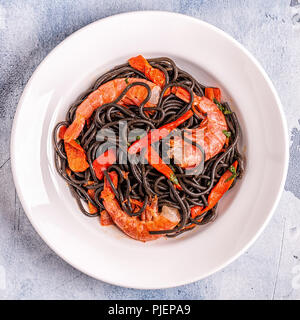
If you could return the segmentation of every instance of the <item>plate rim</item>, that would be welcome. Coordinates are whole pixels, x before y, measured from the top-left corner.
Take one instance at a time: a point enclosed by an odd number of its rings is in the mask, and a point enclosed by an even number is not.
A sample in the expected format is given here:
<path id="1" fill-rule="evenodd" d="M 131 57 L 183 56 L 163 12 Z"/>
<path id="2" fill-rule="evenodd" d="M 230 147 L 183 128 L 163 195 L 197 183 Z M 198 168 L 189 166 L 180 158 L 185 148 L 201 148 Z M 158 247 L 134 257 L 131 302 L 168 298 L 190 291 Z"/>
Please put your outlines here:
<path id="1" fill-rule="evenodd" d="M 72 33 L 51 50 L 35 69 L 24 88 L 16 109 L 13 121 L 11 132 L 10 143 L 11 167 L 14 183 L 19 199 L 28 218 L 35 230 L 51 250 L 69 264 L 78 270 L 96 279 L 115 285 L 127 288 L 144 289 L 163 289 L 176 287 L 198 281 L 207 277 L 219 271 L 227 266 L 243 254 L 258 238 L 262 233 L 267 225 L 270 221 L 273 215 L 281 197 L 286 179 L 288 170 L 289 156 L 289 139 L 287 123 L 282 104 L 274 85 L 266 72 L 256 58 L 252 54 L 252 53 L 230 35 L 219 28 L 203 20 L 187 15 L 170 11 L 148 10 L 142 10 L 140 11 L 133 11 L 116 14 L 100 19 L 88 24 Z M 140 285 L 128 286 L 123 283 L 102 277 L 97 276 L 83 267 L 75 264 L 52 246 L 46 238 L 40 231 L 36 225 L 27 205 L 26 200 L 23 196 L 22 189 L 18 181 L 16 174 L 16 164 L 15 151 L 16 145 L 15 141 L 16 137 L 16 130 L 19 120 L 19 115 L 21 107 L 36 73 L 38 73 L 39 70 L 55 52 L 74 36 L 95 24 L 104 23 L 109 20 L 117 19 L 119 16 L 146 15 L 149 14 L 155 14 L 169 16 L 178 16 L 178 18 L 193 22 L 211 29 L 227 39 L 247 56 L 252 62 L 258 70 L 269 87 L 277 105 L 284 134 L 284 156 L 283 171 L 279 187 L 273 204 L 265 220 L 257 230 L 248 243 L 234 255 L 223 263 L 219 265 L 202 275 L 189 280 L 176 280 L 173 285 L 149 286 Z"/>

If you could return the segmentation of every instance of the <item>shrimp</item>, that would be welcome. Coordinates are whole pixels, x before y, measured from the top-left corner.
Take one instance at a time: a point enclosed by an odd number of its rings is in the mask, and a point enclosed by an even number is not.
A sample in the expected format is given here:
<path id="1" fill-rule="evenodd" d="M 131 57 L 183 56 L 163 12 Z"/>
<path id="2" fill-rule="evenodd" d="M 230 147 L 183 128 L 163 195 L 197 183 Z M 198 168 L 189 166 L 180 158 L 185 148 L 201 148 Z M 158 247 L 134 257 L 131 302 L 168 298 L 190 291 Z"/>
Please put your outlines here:
<path id="1" fill-rule="evenodd" d="M 225 117 L 221 110 L 217 106 L 217 105 L 205 97 L 200 97 L 195 95 L 193 105 L 194 112 L 196 112 L 204 118 L 198 128 L 194 129 L 184 129 L 184 137 L 198 144 L 203 148 L 205 155 L 205 161 L 213 157 L 221 151 L 226 141 L 226 137 L 224 133 L 228 129 Z M 175 161 L 183 168 L 191 168 L 197 166 L 203 158 L 199 153 L 199 148 L 190 150 L 191 148 L 195 147 L 185 141 L 181 137 L 175 136 L 174 138 L 173 145 L 170 151 L 170 156 L 173 156 Z M 175 92 L 176 95 L 180 98 L 186 101 L 186 97 Z M 181 155 L 183 159 L 179 159 Z"/>
<path id="2" fill-rule="evenodd" d="M 158 212 L 158 203 L 157 198 L 152 199 L 146 207 L 141 219 L 136 216 L 130 216 L 121 209 L 109 182 L 105 176 L 104 184 L 104 188 L 101 193 L 101 197 L 103 200 L 103 205 L 115 224 L 127 235 L 136 240 L 144 242 L 157 239 L 163 236 L 163 234 L 150 234 L 149 231 L 156 231 L 172 229 L 179 223 L 180 217 L 178 209 L 166 207 L 163 207 L 161 213 Z M 115 187 L 117 187 L 118 181 L 118 176 L 116 172 L 110 172 L 109 175 Z"/>
<path id="3" fill-rule="evenodd" d="M 224 115 L 214 102 L 205 97 L 200 97 L 194 94 L 194 99 L 192 108 L 194 112 L 203 119 L 199 127 L 195 129 L 188 129 L 184 130 L 184 137 L 185 137 L 200 145 L 203 149 L 205 153 L 205 161 L 211 158 L 220 152 L 224 145 L 226 138 L 224 131 L 227 131 L 227 124 Z M 172 140 L 169 156 L 174 158 L 177 164 L 184 168 L 192 168 L 198 165 L 203 160 L 202 153 L 199 149 L 177 136 Z M 163 72 L 156 68 L 152 67 L 146 59 L 139 55 L 139 56 L 129 59 L 129 64 L 134 68 L 144 73 L 147 78 L 156 84 L 163 88 L 165 84 L 165 76 Z M 188 91 L 181 87 L 172 87 L 171 90 L 167 89 L 165 93 L 165 96 L 171 93 L 175 94 L 179 98 L 186 102 L 190 102 L 190 95 Z M 220 100 L 221 93 L 219 89 L 214 88 L 218 94 L 217 98 Z"/>
<path id="4" fill-rule="evenodd" d="M 65 132 L 64 139 L 65 142 L 69 142 L 77 138 L 85 125 L 85 121 L 90 118 L 96 109 L 104 104 L 112 102 L 118 98 L 128 85 L 137 82 L 142 82 L 148 85 L 151 90 L 151 95 L 149 101 L 145 105 L 145 107 L 151 107 L 156 106 L 161 92 L 161 88 L 148 80 L 136 78 L 121 78 L 112 80 L 102 85 L 96 90 L 91 93 L 77 108 L 74 121 L 72 123 Z M 137 85 L 129 89 L 125 95 L 119 103 L 124 105 L 140 105 L 145 99 L 148 93 L 145 87 Z"/>
<path id="5" fill-rule="evenodd" d="M 175 136 L 174 139 L 169 141 L 170 148 L 168 154 L 170 158 L 174 158 L 176 164 L 177 164 L 181 167 L 186 169 L 190 169 L 195 167 L 199 165 L 203 157 L 201 150 L 196 146 L 195 146 L 188 142 L 178 136 Z"/>

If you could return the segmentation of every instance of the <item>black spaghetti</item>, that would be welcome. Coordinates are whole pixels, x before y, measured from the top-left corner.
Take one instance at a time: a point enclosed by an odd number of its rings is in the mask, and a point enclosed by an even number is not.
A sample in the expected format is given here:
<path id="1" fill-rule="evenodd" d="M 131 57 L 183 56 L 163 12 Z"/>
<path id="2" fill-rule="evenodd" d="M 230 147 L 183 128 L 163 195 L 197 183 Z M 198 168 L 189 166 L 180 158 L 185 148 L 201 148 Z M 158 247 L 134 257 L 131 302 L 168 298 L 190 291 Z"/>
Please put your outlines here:
<path id="1" fill-rule="evenodd" d="M 149 73 L 139 71 L 128 63 L 116 67 L 100 76 L 91 88 L 84 92 L 70 107 L 66 115 L 66 119 L 55 126 L 53 133 L 53 137 L 55 152 L 55 164 L 58 173 L 67 183 L 80 209 L 86 216 L 93 217 L 99 216 L 103 210 L 108 211 L 104 204 L 101 195 L 106 181 L 108 182 L 121 210 L 134 219 L 145 219 L 144 212 L 153 199 L 157 198 L 159 212 L 165 206 L 178 209 L 180 220 L 173 229 L 149 230 L 149 234 L 174 237 L 184 232 L 192 230 L 196 225 L 202 225 L 211 222 L 216 218 L 218 202 L 211 205 L 210 195 L 224 174 L 230 172 L 230 177 L 224 180 L 224 184 L 231 180 L 229 189 L 234 186 L 238 178 L 242 177 L 244 166 L 244 160 L 238 149 L 238 145 L 241 138 L 241 129 L 236 115 L 230 108 L 228 103 L 219 101 L 215 96 L 212 100 L 222 113 L 226 120 L 227 130 L 223 130 L 226 142 L 221 145 L 219 151 L 203 163 L 201 171 L 194 174 L 187 173 L 184 167 L 176 162 L 170 155 L 163 152 L 163 139 L 158 139 L 153 145 L 158 152 L 160 158 L 167 163 L 177 180 L 172 179 L 149 163 L 137 162 L 130 161 L 131 156 L 128 152 L 128 148 L 134 141 L 124 145 L 123 141 L 128 138 L 128 134 L 133 130 L 143 130 L 149 132 L 175 122 L 189 112 L 193 111 L 193 115 L 176 127 L 172 133 L 196 129 L 204 125 L 206 115 L 195 111 L 194 100 L 206 95 L 207 88 L 188 73 L 180 69 L 171 58 L 163 57 L 148 60 L 152 71 L 160 72 L 164 79 L 156 106 L 146 106 L 151 97 L 151 87 L 143 79 L 149 80 Z M 74 121 L 77 109 L 88 96 L 103 85 L 117 79 L 124 79 L 126 87 L 113 101 L 104 104 L 93 111 L 91 117 L 86 121 L 76 141 L 85 152 L 88 166 L 84 172 L 76 172 L 71 170 L 68 161 L 68 157 L 63 139 L 57 138 L 62 127 L 68 128 Z M 129 161 L 116 161 L 103 171 L 103 178 L 99 179 L 92 164 L 96 158 L 111 147 L 115 150 L 117 159 L 122 159 L 127 157 Z M 147 92 L 144 100 L 139 103 L 126 102 L 126 96 L 130 90 L 142 86 Z M 110 135 L 99 141 L 99 130 L 110 129 L 114 134 L 114 141 Z M 180 88 L 189 95 L 189 102 L 181 98 L 173 88 Z M 204 158 L 203 147 L 188 139 L 185 140 L 201 151 Z M 118 184 L 114 185 L 110 175 L 114 171 L 118 177 Z M 192 208 L 201 208 L 198 215 L 192 215 Z M 121 131 L 119 125 L 121 121 L 127 122 L 125 129 Z M 90 203 L 96 209 L 92 214 L 86 204 Z M 135 202 L 141 203 L 138 210 L 133 208 Z M 129 82 L 130 78 L 141 79 L 141 81 Z M 239 162 L 236 169 L 232 165 L 235 161 Z M 140 141 L 142 137 L 137 136 L 135 140 Z M 143 155 L 144 150 L 140 150 L 138 154 Z"/>

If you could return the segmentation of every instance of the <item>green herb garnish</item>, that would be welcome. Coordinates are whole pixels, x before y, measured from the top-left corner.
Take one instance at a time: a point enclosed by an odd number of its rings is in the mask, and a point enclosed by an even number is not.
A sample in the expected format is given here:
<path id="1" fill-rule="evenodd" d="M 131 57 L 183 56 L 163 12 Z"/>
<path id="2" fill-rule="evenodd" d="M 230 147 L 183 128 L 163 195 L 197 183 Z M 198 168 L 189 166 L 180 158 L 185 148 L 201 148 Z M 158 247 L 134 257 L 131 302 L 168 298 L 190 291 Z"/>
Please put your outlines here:
<path id="1" fill-rule="evenodd" d="M 231 132 L 229 131 L 224 130 L 222 131 L 224 135 L 228 138 L 231 136 Z"/>
<path id="2" fill-rule="evenodd" d="M 136 140 L 139 140 L 145 137 L 147 134 L 141 133 L 143 134 L 139 135 L 136 136 Z"/>
<path id="3" fill-rule="evenodd" d="M 80 145 L 80 141 L 78 139 L 74 139 L 75 142 Z"/>
<path id="4" fill-rule="evenodd" d="M 221 111 L 223 112 L 224 110 L 224 108 L 220 102 L 215 98 L 214 97 L 213 101 L 218 107 L 220 110 Z"/>
<path id="5" fill-rule="evenodd" d="M 170 181 L 174 183 L 175 185 L 179 185 L 178 179 L 177 178 L 175 174 L 174 173 L 170 175 Z"/>
<path id="6" fill-rule="evenodd" d="M 169 166 L 172 170 L 173 171 L 175 171 L 175 169 L 170 163 Z"/>
<path id="7" fill-rule="evenodd" d="M 125 80 L 126 84 L 130 83 L 129 82 L 127 77 Z"/>
<path id="8" fill-rule="evenodd" d="M 227 182 L 235 178 L 237 175 L 235 167 L 232 165 L 231 165 L 228 170 L 232 173 L 232 174 L 229 178 L 224 181 Z"/>
<path id="9" fill-rule="evenodd" d="M 213 102 L 218 106 L 219 110 L 223 112 L 223 114 L 227 115 L 233 113 L 225 107 L 215 98 L 214 97 Z"/>

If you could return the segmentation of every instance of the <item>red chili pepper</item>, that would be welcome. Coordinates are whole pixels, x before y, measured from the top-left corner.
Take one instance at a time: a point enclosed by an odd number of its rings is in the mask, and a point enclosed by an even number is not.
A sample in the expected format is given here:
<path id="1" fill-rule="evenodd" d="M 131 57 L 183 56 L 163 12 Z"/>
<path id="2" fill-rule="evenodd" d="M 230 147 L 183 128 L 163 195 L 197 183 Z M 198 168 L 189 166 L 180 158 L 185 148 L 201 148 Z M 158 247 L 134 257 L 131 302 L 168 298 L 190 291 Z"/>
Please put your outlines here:
<path id="1" fill-rule="evenodd" d="M 212 101 L 214 101 L 214 99 L 215 99 L 220 102 L 221 100 L 221 90 L 218 88 L 205 88 L 205 96 Z"/>
<path id="2" fill-rule="evenodd" d="M 139 140 L 137 140 L 129 147 L 128 152 L 128 153 L 132 154 L 136 154 L 136 153 L 141 151 L 141 149 L 147 147 L 148 145 L 158 141 L 164 138 L 169 135 L 169 133 L 187 120 L 191 117 L 193 116 L 193 112 L 194 111 L 190 110 L 183 115 L 175 121 L 167 124 L 157 129 L 151 131 L 145 136 Z"/>
<path id="3" fill-rule="evenodd" d="M 194 217 L 204 213 L 205 212 L 213 208 L 228 190 L 232 184 L 236 176 L 237 175 L 228 169 L 220 178 L 218 182 L 213 188 L 210 193 L 208 197 L 208 206 L 204 208 L 205 209 L 199 211 L 199 209 L 194 209 Z M 238 161 L 235 161 L 232 166 L 233 168 L 234 166 L 234 171 L 236 171 L 238 165 Z M 197 215 L 196 213 L 197 210 Z"/>
<path id="4" fill-rule="evenodd" d="M 154 83 L 158 85 L 162 88 L 165 84 L 165 76 L 163 72 L 157 68 L 152 67 L 146 59 L 141 55 L 138 55 L 140 56 L 130 58 L 128 61 L 131 67 L 132 67 L 141 72 L 145 74 L 146 77 Z"/>
<path id="5" fill-rule="evenodd" d="M 98 209 L 89 201 L 88 200 L 88 204 L 89 212 L 92 214 L 94 214 L 98 212 Z M 90 197 L 94 200 L 95 198 L 95 189 L 88 189 L 87 192 Z M 88 181 L 86 185 L 92 185 L 95 183 L 92 181 Z"/>
<path id="6" fill-rule="evenodd" d="M 106 151 L 93 161 L 93 168 L 98 179 L 101 180 L 102 180 L 104 175 L 103 172 L 110 166 L 115 163 L 116 159 L 116 153 L 115 149 L 110 149 Z"/>
<path id="7" fill-rule="evenodd" d="M 214 97 L 214 93 L 213 88 L 205 88 L 205 96 L 212 101 L 213 101 Z"/>
<path id="8" fill-rule="evenodd" d="M 225 144 L 227 148 L 229 144 L 229 137 L 227 137 L 225 141 Z"/>
<path id="9" fill-rule="evenodd" d="M 191 216 L 193 219 L 197 216 L 200 215 L 201 212 L 203 208 L 202 206 L 195 206 L 191 208 Z"/>
<path id="10" fill-rule="evenodd" d="M 65 149 L 67 157 L 69 168 L 74 172 L 82 172 L 86 170 L 89 166 L 88 162 L 86 160 L 86 154 L 84 149 L 74 140 L 73 140 L 69 142 L 64 142 Z M 62 126 L 59 131 L 58 136 L 61 139 L 63 139 L 65 133 L 67 128 L 64 126 Z"/>
<path id="11" fill-rule="evenodd" d="M 67 129 L 67 127 L 65 126 L 61 126 L 59 131 L 58 136 L 60 139 L 64 139 L 64 135 Z"/>
<path id="12" fill-rule="evenodd" d="M 211 191 L 209 196 L 208 199 L 208 205 L 202 212 L 202 213 L 207 211 L 214 207 L 222 197 L 228 190 L 232 184 L 236 176 L 237 175 L 233 173 L 229 170 L 227 170 L 221 177 L 218 182 Z M 235 161 L 232 166 L 233 166 L 235 170 L 235 172 L 238 166 L 238 161 Z"/>
<path id="13" fill-rule="evenodd" d="M 140 209 L 143 205 L 143 202 L 140 201 L 136 199 L 132 199 L 130 198 L 131 205 L 132 204 L 138 206 Z"/>
<path id="14" fill-rule="evenodd" d="M 88 162 L 86 160 L 86 155 L 84 150 L 77 142 L 73 141 L 69 142 L 71 143 L 64 142 L 66 143 L 64 144 L 68 162 L 69 168 L 74 172 L 84 172 L 89 166 Z"/>
<path id="15" fill-rule="evenodd" d="M 164 162 L 154 148 L 153 148 L 150 144 L 146 150 L 146 151 L 144 156 L 147 160 L 150 165 L 153 166 L 156 170 L 160 172 L 167 177 L 170 181 L 174 183 L 175 187 L 180 190 L 182 190 L 181 186 L 180 186 L 176 176 L 172 169 Z"/>

